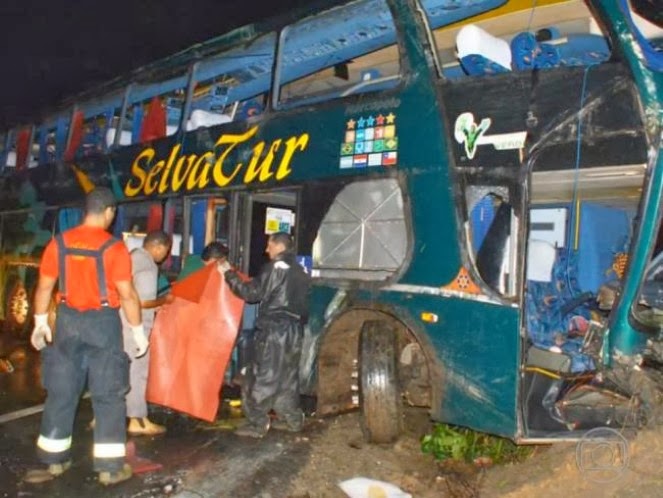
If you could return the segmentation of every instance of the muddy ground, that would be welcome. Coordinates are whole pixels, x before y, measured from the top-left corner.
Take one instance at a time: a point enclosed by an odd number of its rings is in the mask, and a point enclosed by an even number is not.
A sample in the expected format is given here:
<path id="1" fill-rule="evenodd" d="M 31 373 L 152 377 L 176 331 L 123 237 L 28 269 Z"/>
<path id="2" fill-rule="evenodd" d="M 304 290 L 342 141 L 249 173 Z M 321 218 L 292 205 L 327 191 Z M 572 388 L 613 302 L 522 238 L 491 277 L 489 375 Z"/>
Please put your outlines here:
<path id="1" fill-rule="evenodd" d="M 139 455 L 163 465 L 161 471 L 137 475 L 129 482 L 114 489 L 100 489 L 91 470 L 90 454 L 91 434 L 87 426 L 92 416 L 89 403 L 84 401 L 77 419 L 74 466 L 71 473 L 59 481 L 36 486 L 22 483 L 22 475 L 35 464 L 34 442 L 39 426 L 40 413 L 0 424 L 0 497 L 76 497 L 81 496 L 145 498 L 154 496 L 260 498 L 333 498 L 346 496 L 338 486 L 340 482 L 355 477 L 367 477 L 392 483 L 415 497 L 495 497 L 528 498 L 532 496 L 553 497 L 663 497 L 663 428 L 649 429 L 623 439 L 613 434 L 600 444 L 589 442 L 539 446 L 524 463 L 479 469 L 469 464 L 440 463 L 420 451 L 420 439 L 433 428 L 425 410 L 412 409 L 406 410 L 407 432 L 393 445 L 377 446 L 364 443 L 357 412 L 326 418 L 309 417 L 304 433 L 294 434 L 272 431 L 263 441 L 248 440 L 232 435 L 232 429 L 243 422 L 235 414 L 213 424 L 202 423 L 174 413 L 155 413 L 156 420 L 168 425 L 168 434 L 159 438 L 137 439 L 135 443 Z M 43 401 L 37 368 L 30 368 L 30 362 L 13 372 L 0 372 L 0 413 L 25 409 Z"/>
<path id="2" fill-rule="evenodd" d="M 293 479 L 282 495 L 275 493 L 271 496 L 323 498 L 341 498 L 346 496 L 337 485 L 340 481 L 360 476 L 391 482 L 415 497 L 491 498 L 496 497 L 522 498 L 541 497 L 635 497 L 642 498 L 663 496 L 663 428 L 642 431 L 634 438 L 621 439 L 616 435 L 595 441 L 538 446 L 525 462 L 482 469 L 469 465 L 446 462 L 442 465 L 420 451 L 419 438 L 431 428 L 425 412 L 413 410 L 408 413 L 410 430 L 395 445 L 381 446 L 365 445 L 362 440 L 357 414 L 348 414 L 316 422 L 325 426 L 323 430 L 311 436 L 311 449 L 306 463 Z"/>

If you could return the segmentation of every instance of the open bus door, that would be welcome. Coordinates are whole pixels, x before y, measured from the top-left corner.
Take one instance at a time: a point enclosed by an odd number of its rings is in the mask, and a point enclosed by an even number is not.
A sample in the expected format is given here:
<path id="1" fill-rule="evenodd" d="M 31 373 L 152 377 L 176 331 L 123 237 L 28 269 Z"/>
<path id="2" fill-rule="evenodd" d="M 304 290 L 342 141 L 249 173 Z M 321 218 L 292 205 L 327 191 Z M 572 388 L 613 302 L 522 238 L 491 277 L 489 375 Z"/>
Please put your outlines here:
<path id="1" fill-rule="evenodd" d="M 281 231 L 289 233 L 294 237 L 296 232 L 298 197 L 297 191 L 291 190 L 280 190 L 278 191 L 240 194 L 241 213 L 236 218 L 239 222 L 237 233 L 239 238 L 235 247 L 231 247 L 231 259 L 243 273 L 252 278 L 258 275 L 262 268 L 269 260 L 265 252 L 269 234 Z M 251 342 L 258 312 L 258 304 L 245 303 L 243 316 L 237 351 L 238 355 L 236 369 L 242 371 L 249 359 L 251 348 Z"/>

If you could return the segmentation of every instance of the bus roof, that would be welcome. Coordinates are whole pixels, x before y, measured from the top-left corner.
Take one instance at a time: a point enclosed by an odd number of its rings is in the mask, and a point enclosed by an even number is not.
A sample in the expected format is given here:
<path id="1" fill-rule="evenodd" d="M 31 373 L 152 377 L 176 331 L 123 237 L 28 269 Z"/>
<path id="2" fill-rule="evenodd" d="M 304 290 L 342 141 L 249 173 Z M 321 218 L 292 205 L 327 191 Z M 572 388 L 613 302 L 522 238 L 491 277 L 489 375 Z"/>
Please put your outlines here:
<path id="1" fill-rule="evenodd" d="M 283 81 L 291 81 L 329 65 L 330 54 L 342 61 L 355 54 L 379 49 L 395 42 L 395 34 L 392 29 L 386 29 L 385 19 L 374 13 L 380 10 L 375 8 L 380 1 L 358 2 L 351 6 L 337 0 L 320 0 L 305 7 L 279 17 L 244 26 L 149 64 L 66 100 L 53 111 L 45 114 L 43 124 L 50 126 L 59 118 L 70 118 L 70 108 L 76 103 L 87 117 L 101 113 L 110 107 L 117 107 L 121 104 L 125 88 L 133 83 L 131 102 L 139 102 L 186 85 L 188 68 L 195 62 L 200 61 L 196 76 L 197 81 L 223 74 L 232 76 L 236 83 L 231 89 L 233 101 L 252 97 L 268 90 L 273 62 L 272 53 L 273 39 L 266 36 L 296 20 L 321 12 L 315 23 L 315 43 L 310 43 L 309 37 L 298 36 L 299 45 L 291 48 L 283 61 L 282 74 Z M 452 24 L 489 11 L 507 3 L 507 0 L 422 0 L 427 12 L 430 24 L 433 29 Z M 312 25 L 308 24 L 305 29 L 310 30 Z M 347 5 L 342 9 L 337 7 Z"/>

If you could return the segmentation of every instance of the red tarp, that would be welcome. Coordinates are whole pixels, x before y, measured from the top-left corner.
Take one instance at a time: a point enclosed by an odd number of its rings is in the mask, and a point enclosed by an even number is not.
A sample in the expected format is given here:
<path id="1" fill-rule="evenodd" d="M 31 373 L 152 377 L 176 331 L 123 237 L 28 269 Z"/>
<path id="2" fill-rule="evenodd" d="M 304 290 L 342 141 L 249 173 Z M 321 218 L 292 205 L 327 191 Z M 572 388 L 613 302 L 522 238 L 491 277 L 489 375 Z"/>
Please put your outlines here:
<path id="1" fill-rule="evenodd" d="M 220 389 L 240 325 L 244 302 L 233 294 L 214 265 L 207 265 L 173 287 L 174 302 L 164 306 L 157 314 L 150 340 L 150 362 L 147 393 L 147 401 L 162 405 L 207 421 L 214 421 L 218 410 Z"/>

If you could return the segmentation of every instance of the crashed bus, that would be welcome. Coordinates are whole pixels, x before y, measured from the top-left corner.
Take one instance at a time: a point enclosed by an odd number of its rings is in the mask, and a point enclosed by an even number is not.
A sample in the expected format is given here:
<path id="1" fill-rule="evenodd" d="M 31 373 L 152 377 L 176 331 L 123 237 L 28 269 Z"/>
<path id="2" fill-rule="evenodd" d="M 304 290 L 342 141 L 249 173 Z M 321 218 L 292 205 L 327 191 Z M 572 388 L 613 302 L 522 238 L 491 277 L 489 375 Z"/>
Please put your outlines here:
<path id="1" fill-rule="evenodd" d="M 174 235 L 173 251 L 161 270 L 172 277 L 211 240 L 221 240 L 231 248 L 231 260 L 250 276 L 263 264 L 267 235 L 282 230 L 295 235 L 298 256 L 313 280 L 301 368 L 301 393 L 315 396 L 319 416 L 358 409 L 369 441 L 392 442 L 402 430 L 404 406 L 428 407 L 432 419 L 529 442 L 574 439 L 594 426 L 635 427 L 658 419 L 663 307 L 661 205 L 663 182 L 661 131 L 663 88 L 663 40 L 660 11 L 639 0 L 452 0 L 358 0 L 319 4 L 283 17 L 237 29 L 76 96 L 33 124 L 21 123 L 0 135 L 0 218 L 3 333 L 26 336 L 31 327 L 31 301 L 39 255 L 53 234 L 79 223 L 83 194 L 96 186 L 111 187 L 120 201 L 112 232 L 127 240 L 159 227 Z M 256 307 L 245 307 L 242 332 L 252 329 Z"/>

